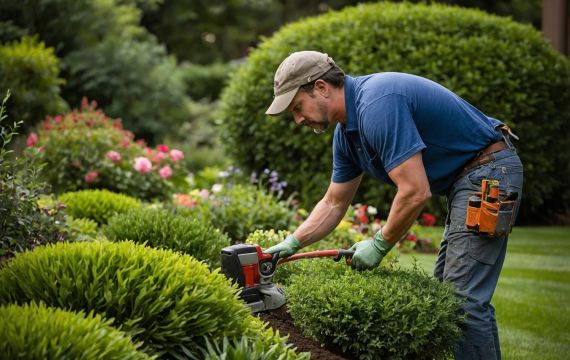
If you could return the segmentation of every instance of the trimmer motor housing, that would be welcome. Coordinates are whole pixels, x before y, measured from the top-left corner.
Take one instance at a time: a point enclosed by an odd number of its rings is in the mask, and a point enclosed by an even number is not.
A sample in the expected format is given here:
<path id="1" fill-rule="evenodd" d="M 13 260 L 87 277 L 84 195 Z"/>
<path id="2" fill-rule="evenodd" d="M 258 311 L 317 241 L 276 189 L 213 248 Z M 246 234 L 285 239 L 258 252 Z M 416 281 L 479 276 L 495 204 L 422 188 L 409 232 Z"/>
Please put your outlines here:
<path id="1" fill-rule="evenodd" d="M 220 256 L 221 260 L 221 272 L 235 283 L 241 288 L 241 297 L 252 310 L 253 313 L 277 309 L 285 304 L 285 298 L 281 289 L 275 287 L 272 281 L 272 276 L 278 259 L 267 253 L 263 253 L 260 245 L 242 244 L 238 244 L 222 249 Z"/>

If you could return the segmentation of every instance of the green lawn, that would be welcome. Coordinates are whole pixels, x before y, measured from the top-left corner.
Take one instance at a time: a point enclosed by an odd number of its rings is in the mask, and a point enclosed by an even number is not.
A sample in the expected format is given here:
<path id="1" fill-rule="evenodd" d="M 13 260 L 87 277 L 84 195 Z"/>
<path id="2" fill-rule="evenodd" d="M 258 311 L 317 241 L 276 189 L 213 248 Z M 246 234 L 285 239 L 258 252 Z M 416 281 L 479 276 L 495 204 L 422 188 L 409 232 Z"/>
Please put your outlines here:
<path id="1" fill-rule="evenodd" d="M 515 228 L 509 240 L 507 255 L 501 276 L 492 302 L 496 308 L 503 355 L 503 359 L 567 359 L 570 353 L 570 227 L 523 227 Z M 414 256 L 423 268 L 431 274 L 435 260 L 435 255 L 419 255 L 403 254 L 400 259 L 402 267 L 410 267 Z"/>

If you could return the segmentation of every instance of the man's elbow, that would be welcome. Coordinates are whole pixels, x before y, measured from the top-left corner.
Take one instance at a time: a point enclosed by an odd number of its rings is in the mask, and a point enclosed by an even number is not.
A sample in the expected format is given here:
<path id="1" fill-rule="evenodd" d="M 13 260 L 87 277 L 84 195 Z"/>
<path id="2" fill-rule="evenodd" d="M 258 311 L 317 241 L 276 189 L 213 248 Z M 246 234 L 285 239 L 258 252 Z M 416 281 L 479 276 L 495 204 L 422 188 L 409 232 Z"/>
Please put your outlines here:
<path id="1" fill-rule="evenodd" d="M 407 202 L 421 206 L 425 205 L 429 200 L 432 196 L 429 186 L 427 187 L 422 187 L 418 188 L 410 189 L 406 191 L 404 197 L 407 198 Z"/>

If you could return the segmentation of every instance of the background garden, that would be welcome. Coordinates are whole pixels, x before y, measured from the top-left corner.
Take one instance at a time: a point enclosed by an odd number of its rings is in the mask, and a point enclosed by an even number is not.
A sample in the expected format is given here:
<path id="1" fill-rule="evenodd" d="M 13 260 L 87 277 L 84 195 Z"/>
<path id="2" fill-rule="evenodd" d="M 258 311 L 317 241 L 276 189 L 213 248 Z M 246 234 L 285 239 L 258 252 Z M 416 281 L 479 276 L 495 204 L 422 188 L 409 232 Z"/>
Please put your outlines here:
<path id="1" fill-rule="evenodd" d="M 342 68 L 354 75 L 383 71 L 400 71 L 421 75 L 442 83 L 490 115 L 506 121 L 521 138 L 516 144 L 525 166 L 525 186 L 521 211 L 495 298 L 505 358 L 562 358 L 567 353 L 570 315 L 564 311 L 568 293 L 570 233 L 570 61 L 552 48 L 539 32 L 541 1 L 443 1 L 431 4 L 341 1 L 251 0 L 214 1 L 146 0 L 5 0 L 0 3 L 0 95 L 3 99 L 0 124 L 0 316 L 1 352 L 36 357 L 136 358 L 291 359 L 309 357 L 248 312 L 230 282 L 218 273 L 220 248 L 240 241 L 271 246 L 299 225 L 328 186 L 331 169 L 331 134 L 318 135 L 295 126 L 289 115 L 269 119 L 264 113 L 272 98 L 273 71 L 291 51 L 311 49 L 329 53 Z M 447 358 L 462 321 L 451 289 L 429 277 L 442 232 L 445 209 L 444 199 L 434 199 L 381 269 L 357 274 L 341 264 L 324 261 L 289 264 L 277 270 L 276 281 L 285 286 L 291 317 L 303 334 L 340 356 L 351 358 Z M 345 248 L 372 235 L 387 216 L 394 190 L 366 177 L 352 206 L 337 229 L 313 248 Z"/>

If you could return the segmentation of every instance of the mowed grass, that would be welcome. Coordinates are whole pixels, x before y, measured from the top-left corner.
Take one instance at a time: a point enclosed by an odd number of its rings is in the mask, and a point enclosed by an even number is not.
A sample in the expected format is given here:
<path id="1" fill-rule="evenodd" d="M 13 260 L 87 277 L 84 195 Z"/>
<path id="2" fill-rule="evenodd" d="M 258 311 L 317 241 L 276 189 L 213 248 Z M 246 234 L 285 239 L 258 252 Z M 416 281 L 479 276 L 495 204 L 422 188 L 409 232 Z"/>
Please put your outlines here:
<path id="1" fill-rule="evenodd" d="M 496 308 L 502 350 L 504 359 L 570 359 L 570 227 L 520 227 L 514 229 L 509 239 L 506 259 L 499 282 L 492 301 Z M 430 274 L 432 273 L 436 256 L 423 254 L 402 254 L 399 263 L 404 267 L 411 267 L 414 259 Z M 443 229 L 433 229 L 441 233 Z"/>

